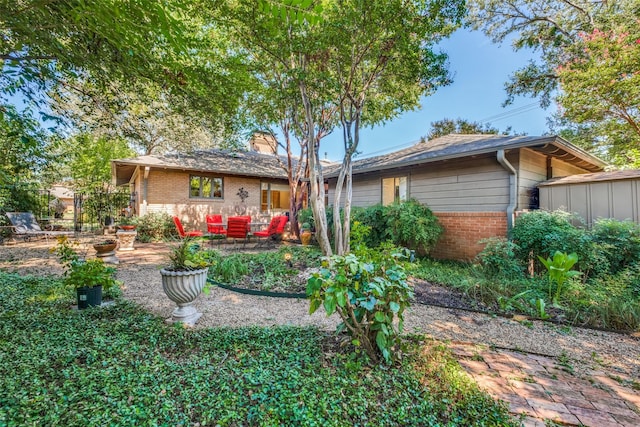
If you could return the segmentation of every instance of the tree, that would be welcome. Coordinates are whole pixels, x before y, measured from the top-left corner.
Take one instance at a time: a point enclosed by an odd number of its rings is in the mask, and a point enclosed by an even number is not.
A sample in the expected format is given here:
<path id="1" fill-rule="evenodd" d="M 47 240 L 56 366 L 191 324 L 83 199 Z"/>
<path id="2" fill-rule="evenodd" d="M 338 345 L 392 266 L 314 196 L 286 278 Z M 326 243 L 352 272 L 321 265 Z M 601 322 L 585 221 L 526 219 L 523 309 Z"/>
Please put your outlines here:
<path id="1" fill-rule="evenodd" d="M 455 134 L 500 134 L 507 135 L 511 134 L 511 128 L 509 127 L 502 132 L 500 132 L 498 128 L 492 127 L 489 123 L 483 124 L 479 122 L 474 122 L 464 119 L 459 118 L 454 120 L 449 118 L 445 118 L 431 123 L 431 129 L 426 136 L 421 138 L 421 142 L 434 139 L 444 135 Z"/>
<path id="2" fill-rule="evenodd" d="M 51 116 L 48 107 L 51 95 L 61 99 L 75 93 L 97 103 L 106 99 L 110 99 L 109 108 L 118 102 L 124 104 L 133 97 L 150 107 L 151 100 L 189 117 L 205 120 L 204 127 L 217 130 L 229 127 L 237 117 L 247 75 L 229 46 L 223 31 L 203 19 L 212 15 L 217 8 L 205 1 L 168 0 L 160 2 L 153 0 L 126 1 L 116 0 L 85 2 L 74 0 L 53 1 L 24 0 L 0 2 L 1 29 L 3 36 L 0 40 L 0 94 L 7 103 L 7 96 L 19 94 L 38 105 L 44 118 Z M 113 111 L 131 111 L 128 107 Z M 95 100 L 95 93 L 103 95 Z M 155 93 L 149 94 L 149 86 Z"/>
<path id="3" fill-rule="evenodd" d="M 637 33 L 640 4 L 637 0 L 605 1 L 501 0 L 470 0 L 471 23 L 500 43 L 512 35 L 514 49 L 532 49 L 540 54 L 539 62 L 532 61 L 524 68 L 515 72 L 506 86 L 508 104 L 517 95 L 539 96 L 543 107 L 555 99 L 561 107 L 561 114 L 551 121 L 552 127 L 563 130 L 565 135 L 575 135 L 579 137 L 576 142 L 586 148 L 595 147 L 596 153 L 620 164 L 636 158 L 637 148 L 637 83 L 632 76 L 638 68 L 637 46 L 633 38 Z M 606 55 L 619 55 L 616 61 Z"/>
<path id="4" fill-rule="evenodd" d="M 445 56 L 432 51 L 434 43 L 455 28 L 454 19 L 462 14 L 462 3 L 454 1 L 412 2 L 391 0 L 382 2 L 349 1 L 345 2 L 332 1 L 328 2 L 299 1 L 281 5 L 266 3 L 272 13 L 258 14 L 251 8 L 240 11 L 238 21 L 244 23 L 243 36 L 249 34 L 252 59 L 271 69 L 278 70 L 289 90 L 285 92 L 293 105 L 300 106 L 290 110 L 294 130 L 306 147 L 310 188 L 310 201 L 316 224 L 316 237 L 324 254 L 329 255 L 333 252 L 329 241 L 324 202 L 324 179 L 319 154 L 320 140 L 340 122 L 343 126 L 347 154 L 344 158 L 337 188 L 340 193 L 345 182 L 347 189 L 347 217 L 350 198 L 351 157 L 357 151 L 360 126 L 373 124 L 392 117 L 402 110 L 416 107 L 420 96 L 446 81 Z M 341 254 L 348 249 L 348 216 L 339 227 L 336 250 Z M 385 31 L 380 31 L 380 22 L 385 22 Z"/>
<path id="5" fill-rule="evenodd" d="M 69 93 L 62 97 L 55 97 L 54 110 L 65 116 L 67 120 L 76 130 L 96 136 L 104 136 L 110 139 L 122 139 L 128 142 L 130 147 L 143 154 L 162 154 L 172 150 L 184 152 L 221 146 L 227 146 L 235 142 L 234 136 L 228 134 L 234 130 L 232 126 L 213 130 L 205 127 L 207 122 L 197 114 L 182 113 L 171 106 L 162 93 L 161 89 L 151 83 L 147 83 L 144 88 L 126 93 L 115 88 L 118 84 L 113 82 L 114 92 L 121 92 L 122 96 L 116 98 L 109 93 L 101 93 L 87 81 L 82 87 L 82 93 Z"/>
<path id="6" fill-rule="evenodd" d="M 464 1 L 432 1 L 428 2 L 400 1 L 371 2 L 364 0 L 333 2 L 328 9 L 325 20 L 329 62 L 335 92 L 332 97 L 339 107 L 339 116 L 342 129 L 345 153 L 337 180 L 334 201 L 334 236 L 336 253 L 342 255 L 349 252 L 350 219 L 352 188 L 352 157 L 358 150 L 360 128 L 364 125 L 373 125 L 392 118 L 404 111 L 419 107 L 420 96 L 432 94 L 439 86 L 450 83 L 446 65 L 447 56 L 435 49 L 437 43 L 457 28 L 464 12 Z M 342 219 L 340 209 L 343 188 L 345 193 Z M 385 22 L 384 31 L 380 31 L 379 22 Z"/>
<path id="7" fill-rule="evenodd" d="M 61 153 L 64 158 L 69 159 L 66 163 L 74 187 L 82 192 L 97 186 L 108 187 L 111 183 L 111 159 L 132 157 L 136 155 L 123 139 L 112 139 L 104 136 L 96 137 L 89 134 L 78 134 L 67 139 Z"/>
<path id="8" fill-rule="evenodd" d="M 580 40 L 580 33 L 591 32 L 597 22 L 606 22 L 612 16 L 621 12 L 623 3 L 635 0 L 609 1 L 503 0 L 469 0 L 469 19 L 474 27 L 483 31 L 498 44 L 513 36 L 512 45 L 515 50 L 532 49 L 540 54 L 540 61 L 531 61 L 528 65 L 514 73 L 506 85 L 507 99 L 506 104 L 511 103 L 515 96 L 522 95 L 539 96 L 543 106 L 549 106 L 558 83 L 556 71 L 557 66 L 566 60 L 566 56 L 572 45 Z"/>
<path id="9" fill-rule="evenodd" d="M 562 117 L 597 131 L 605 137 L 606 144 L 610 147 L 609 154 L 612 160 L 616 161 L 616 157 L 626 163 L 635 159 L 622 157 L 628 151 L 637 153 L 640 146 L 640 32 L 637 20 L 633 17 L 627 25 L 621 25 L 610 31 L 603 31 L 596 29 L 589 33 L 582 33 L 580 42 L 575 45 L 574 59 L 557 68 L 562 90 L 557 100 L 562 107 Z"/>
<path id="10" fill-rule="evenodd" d="M 324 254 L 331 254 L 331 246 L 328 238 L 324 200 L 324 180 L 318 151 L 321 139 L 334 129 L 336 121 L 337 104 L 331 100 L 328 88 L 331 83 L 328 70 L 327 53 L 329 46 L 323 43 L 322 32 L 324 19 L 315 19 L 316 14 L 322 14 L 324 9 L 321 3 L 310 0 L 295 1 L 295 5 L 273 5 L 269 2 L 261 2 L 262 10 L 256 9 L 255 2 L 247 1 L 227 4 L 228 10 L 224 15 L 231 21 L 229 26 L 235 30 L 234 40 L 246 53 L 246 60 L 260 86 L 275 87 L 286 87 L 284 91 L 270 90 L 263 93 L 278 96 L 277 105 L 289 105 L 284 114 L 290 115 L 291 130 L 306 148 L 309 177 L 309 197 L 316 224 L 316 237 Z M 272 82 L 275 75 L 281 80 L 282 84 Z"/>

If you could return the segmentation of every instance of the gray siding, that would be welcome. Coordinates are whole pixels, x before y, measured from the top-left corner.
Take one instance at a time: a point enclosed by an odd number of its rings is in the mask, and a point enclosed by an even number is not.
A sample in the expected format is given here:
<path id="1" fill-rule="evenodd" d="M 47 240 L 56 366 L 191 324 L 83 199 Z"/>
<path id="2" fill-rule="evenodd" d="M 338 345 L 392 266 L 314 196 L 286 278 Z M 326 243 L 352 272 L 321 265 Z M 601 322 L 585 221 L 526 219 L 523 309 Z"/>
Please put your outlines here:
<path id="1" fill-rule="evenodd" d="M 529 209 L 530 198 L 532 189 L 539 183 L 547 179 L 546 160 L 546 156 L 529 149 L 521 149 L 518 163 L 518 181 L 519 191 L 518 210 Z"/>
<path id="2" fill-rule="evenodd" d="M 508 173 L 497 162 L 494 157 L 478 158 L 437 164 L 427 164 L 412 171 L 410 179 L 410 196 L 429 206 L 433 210 L 437 212 L 492 212 L 505 210 L 509 200 Z"/>
<path id="3" fill-rule="evenodd" d="M 353 177 L 353 183 L 352 206 L 365 207 L 371 206 L 381 202 L 381 178 L 377 176 L 356 176 Z M 328 202 L 330 206 L 334 204 L 336 179 L 329 180 Z M 340 205 L 343 206 L 345 193 L 343 191 Z"/>
<path id="4" fill-rule="evenodd" d="M 629 179 L 627 180 L 605 181 L 575 184 L 559 184 L 540 187 L 540 208 L 548 210 L 555 210 L 560 209 L 576 213 L 582 217 L 589 225 L 599 218 L 613 218 L 621 220 L 630 219 L 640 224 L 640 179 Z"/>

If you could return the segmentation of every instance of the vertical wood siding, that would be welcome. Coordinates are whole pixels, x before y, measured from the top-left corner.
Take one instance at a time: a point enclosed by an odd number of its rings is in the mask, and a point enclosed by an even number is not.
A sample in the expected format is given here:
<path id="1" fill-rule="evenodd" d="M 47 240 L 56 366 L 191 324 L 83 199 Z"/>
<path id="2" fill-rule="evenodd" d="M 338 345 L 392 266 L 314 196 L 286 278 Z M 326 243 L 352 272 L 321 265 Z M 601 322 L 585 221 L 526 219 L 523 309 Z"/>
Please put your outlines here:
<path id="1" fill-rule="evenodd" d="M 540 201 L 542 209 L 551 210 L 561 209 L 578 214 L 591 226 L 598 218 L 614 218 L 620 220 L 631 220 L 640 224 L 640 179 L 628 179 L 576 184 L 560 184 L 540 187 Z"/>

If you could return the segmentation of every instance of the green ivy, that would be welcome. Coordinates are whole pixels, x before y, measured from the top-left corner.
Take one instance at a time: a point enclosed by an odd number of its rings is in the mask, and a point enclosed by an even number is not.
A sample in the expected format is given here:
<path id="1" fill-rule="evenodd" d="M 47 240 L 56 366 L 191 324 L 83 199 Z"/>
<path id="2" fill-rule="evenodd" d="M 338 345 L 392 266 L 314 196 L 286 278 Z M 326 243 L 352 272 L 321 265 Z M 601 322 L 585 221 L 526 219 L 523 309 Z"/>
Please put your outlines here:
<path id="1" fill-rule="evenodd" d="M 295 327 L 186 329 L 176 325 L 171 326 L 132 303 L 121 301 L 109 307 L 77 311 L 68 309 L 71 297 L 55 280 L 0 273 L 0 425 L 11 427 L 29 425 L 99 426 L 110 425 L 170 425 L 269 426 L 292 425 L 317 426 L 418 426 L 518 425 L 509 417 L 504 406 L 497 404 L 474 386 L 444 348 L 435 348 L 422 337 L 405 343 L 406 358 L 399 365 L 388 367 L 367 367 L 363 357 L 343 353 L 331 336 L 316 329 Z"/>

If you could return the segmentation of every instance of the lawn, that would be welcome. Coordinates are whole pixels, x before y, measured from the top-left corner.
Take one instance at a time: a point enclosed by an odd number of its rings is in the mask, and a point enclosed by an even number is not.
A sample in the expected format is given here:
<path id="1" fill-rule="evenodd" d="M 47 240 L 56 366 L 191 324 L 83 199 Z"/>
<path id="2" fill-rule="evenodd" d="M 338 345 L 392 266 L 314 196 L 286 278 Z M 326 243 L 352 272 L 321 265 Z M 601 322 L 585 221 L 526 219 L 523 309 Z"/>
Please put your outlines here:
<path id="1" fill-rule="evenodd" d="M 508 416 L 505 408 L 477 389 L 442 345 L 418 336 L 407 337 L 404 362 L 392 367 L 368 367 L 363 358 L 337 346 L 335 338 L 316 329 L 291 327 L 220 329 L 188 329 L 169 325 L 133 304 L 116 298 L 117 303 L 109 307 L 78 312 L 70 309 L 73 297 L 54 280 L 0 273 L 0 425 L 16 426 L 29 425 L 99 426 L 106 425 L 259 425 L 348 426 L 441 425 L 460 426 L 483 425 L 517 425 Z"/>

